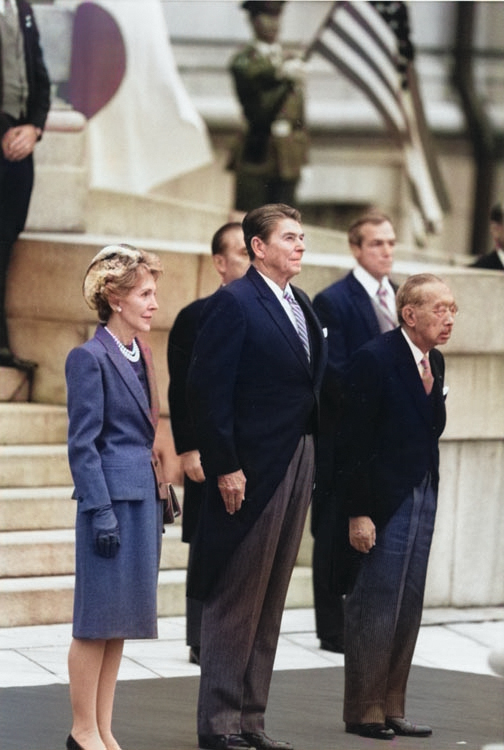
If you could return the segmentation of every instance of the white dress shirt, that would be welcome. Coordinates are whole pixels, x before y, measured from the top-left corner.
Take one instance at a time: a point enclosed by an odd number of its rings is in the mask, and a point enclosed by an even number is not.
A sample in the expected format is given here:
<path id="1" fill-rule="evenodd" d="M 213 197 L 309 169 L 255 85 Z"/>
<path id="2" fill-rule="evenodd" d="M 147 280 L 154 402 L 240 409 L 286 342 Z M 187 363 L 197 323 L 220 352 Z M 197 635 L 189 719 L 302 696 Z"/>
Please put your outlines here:
<path id="1" fill-rule="evenodd" d="M 372 276 L 368 271 L 358 264 L 353 270 L 353 274 L 356 279 L 364 288 L 372 300 L 377 300 L 378 289 L 382 286 L 387 291 L 387 295 L 385 299 L 388 308 L 392 316 L 396 319 L 397 315 L 394 290 L 387 276 L 382 278 L 381 282 Z"/>
<path id="2" fill-rule="evenodd" d="M 297 333 L 297 327 L 295 318 L 290 304 L 284 297 L 285 292 L 289 293 L 293 297 L 295 297 L 288 282 L 284 290 L 271 279 L 259 271 L 258 272 L 273 292 L 279 301 L 289 318 L 289 319 Z"/>

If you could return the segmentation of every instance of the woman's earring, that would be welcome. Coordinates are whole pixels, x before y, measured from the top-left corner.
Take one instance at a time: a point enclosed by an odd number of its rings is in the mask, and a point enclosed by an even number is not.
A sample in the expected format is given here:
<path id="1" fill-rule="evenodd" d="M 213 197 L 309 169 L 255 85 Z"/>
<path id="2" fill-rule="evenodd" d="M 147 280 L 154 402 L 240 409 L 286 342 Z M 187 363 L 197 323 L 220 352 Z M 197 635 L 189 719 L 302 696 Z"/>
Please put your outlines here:
<path id="1" fill-rule="evenodd" d="M 117 308 L 117 312 L 119 313 L 122 312 L 122 309 L 119 305 Z"/>

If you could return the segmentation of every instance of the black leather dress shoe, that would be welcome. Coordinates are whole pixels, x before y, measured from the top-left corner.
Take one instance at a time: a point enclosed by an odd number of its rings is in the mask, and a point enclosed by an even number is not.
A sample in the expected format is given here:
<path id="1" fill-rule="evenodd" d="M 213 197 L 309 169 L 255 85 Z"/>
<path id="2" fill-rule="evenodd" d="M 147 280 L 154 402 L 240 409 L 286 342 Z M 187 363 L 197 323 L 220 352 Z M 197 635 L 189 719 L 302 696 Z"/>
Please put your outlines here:
<path id="1" fill-rule="evenodd" d="M 363 737 L 385 740 L 392 740 L 395 736 L 395 732 L 382 723 L 346 723 L 346 733 L 357 734 Z"/>
<path id="2" fill-rule="evenodd" d="M 260 731 L 261 732 L 249 733 L 242 733 L 242 737 L 252 746 L 256 748 L 256 750 L 293 750 L 293 746 L 289 743 L 284 741 L 277 741 L 268 737 L 264 732 Z"/>
<path id="3" fill-rule="evenodd" d="M 80 744 L 76 742 L 76 741 L 70 733 L 66 741 L 66 746 L 67 750 L 84 750 Z"/>
<path id="4" fill-rule="evenodd" d="M 339 653 L 344 654 L 344 648 L 343 643 L 333 641 L 325 640 L 320 640 L 320 650 L 326 650 L 330 652 Z"/>
<path id="5" fill-rule="evenodd" d="M 432 735 L 432 728 L 426 725 L 420 725 L 414 724 L 403 718 L 397 717 L 389 717 L 385 719 L 387 727 L 393 730 L 395 734 L 400 736 L 423 737 L 428 737 Z"/>
<path id="6" fill-rule="evenodd" d="M 199 745 L 199 750 L 255 750 L 255 747 L 251 746 L 240 734 L 214 734 L 210 735 L 198 735 Z"/>

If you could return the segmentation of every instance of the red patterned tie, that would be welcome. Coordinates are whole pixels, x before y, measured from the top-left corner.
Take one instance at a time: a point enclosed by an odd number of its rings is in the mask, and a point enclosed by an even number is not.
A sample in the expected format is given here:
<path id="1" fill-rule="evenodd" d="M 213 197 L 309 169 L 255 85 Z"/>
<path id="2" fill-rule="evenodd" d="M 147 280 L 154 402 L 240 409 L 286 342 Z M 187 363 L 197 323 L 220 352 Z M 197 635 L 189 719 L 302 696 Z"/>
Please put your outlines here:
<path id="1" fill-rule="evenodd" d="M 420 361 L 420 366 L 422 370 L 421 375 L 422 380 L 425 391 L 429 395 L 432 390 L 434 379 L 432 374 L 428 357 L 424 356 Z"/>

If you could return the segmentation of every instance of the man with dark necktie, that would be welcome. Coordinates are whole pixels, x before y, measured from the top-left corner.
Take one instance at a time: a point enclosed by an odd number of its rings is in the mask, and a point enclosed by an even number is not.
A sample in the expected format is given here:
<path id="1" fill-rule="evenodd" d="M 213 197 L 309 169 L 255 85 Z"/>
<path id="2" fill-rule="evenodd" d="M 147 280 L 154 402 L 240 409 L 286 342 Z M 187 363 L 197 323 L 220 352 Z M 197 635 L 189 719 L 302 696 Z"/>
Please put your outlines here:
<path id="1" fill-rule="evenodd" d="M 344 651 L 344 595 L 350 581 L 352 555 L 348 543 L 347 520 L 341 510 L 340 415 L 342 378 L 351 355 L 362 345 L 376 336 L 397 326 L 395 299 L 396 287 L 389 281 L 396 239 L 395 231 L 387 215 L 373 210 L 361 216 L 352 224 L 348 232 L 349 247 L 356 261 L 356 267 L 343 278 L 315 296 L 313 306 L 321 324 L 328 332 L 328 362 L 322 388 L 319 445 L 316 486 L 312 506 L 312 531 L 314 538 L 313 565 L 313 584 L 317 635 L 322 649 L 337 652 Z"/>
<path id="2" fill-rule="evenodd" d="M 5 307 L 6 285 L 8 269 L 13 246 L 26 221 L 33 183 L 34 171 L 32 154 L 37 142 L 41 138 L 50 104 L 50 84 L 39 41 L 39 35 L 31 7 L 25 0 L 0 0 L 0 136 L 1 140 L 0 161 L 0 366 L 15 367 L 31 371 L 34 364 L 20 359 L 11 352 L 9 341 Z"/>
<path id="3" fill-rule="evenodd" d="M 299 212 L 284 204 L 268 204 L 248 213 L 241 224 L 252 265 L 244 276 L 217 291 L 207 302 L 194 350 L 188 385 L 188 401 L 191 405 L 206 482 L 206 489 L 193 542 L 192 564 L 188 579 L 188 596 L 203 600 L 200 661 L 201 671 L 198 711 L 199 748 L 206 750 L 293 750 L 289 743 L 271 739 L 265 733 L 265 713 L 284 604 L 292 571 L 295 563 L 313 487 L 314 467 L 314 433 L 317 427 L 318 395 L 326 358 L 324 335 L 306 295 L 289 281 L 300 272 L 305 247 Z"/>
<path id="4" fill-rule="evenodd" d="M 358 350 L 351 359 L 345 375 L 343 409 L 344 508 L 348 519 L 349 542 L 361 558 L 356 579 L 345 600 L 345 685 L 344 718 L 347 732 L 375 739 L 391 740 L 396 736 L 428 737 L 433 733 L 429 726 L 414 724 L 405 718 L 406 687 L 421 619 L 427 566 L 435 519 L 439 476 L 439 439 L 446 422 L 443 356 L 435 347 L 449 341 L 457 309 L 452 293 L 442 280 L 430 273 L 409 277 L 397 292 L 397 309 L 400 327 L 376 337 Z"/>

